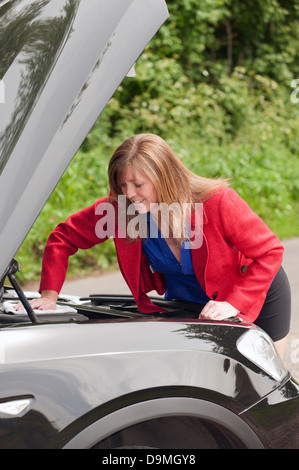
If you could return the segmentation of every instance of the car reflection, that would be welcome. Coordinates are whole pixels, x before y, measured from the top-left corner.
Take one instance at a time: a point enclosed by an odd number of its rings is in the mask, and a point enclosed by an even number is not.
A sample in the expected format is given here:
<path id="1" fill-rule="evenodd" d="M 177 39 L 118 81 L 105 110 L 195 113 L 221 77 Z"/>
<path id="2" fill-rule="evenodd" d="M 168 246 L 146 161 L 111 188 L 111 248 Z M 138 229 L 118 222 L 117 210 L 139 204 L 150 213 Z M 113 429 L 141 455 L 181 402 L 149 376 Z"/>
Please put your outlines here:
<path id="1" fill-rule="evenodd" d="M 32 112 L 57 60 L 62 47 L 72 31 L 72 27 L 80 1 L 74 0 L 60 1 L 56 2 L 56 9 L 51 16 L 44 17 L 43 10 L 48 4 L 50 0 L 34 1 L 30 3 L 17 0 L 12 6 L 10 1 L 1 8 L 2 20 L 0 30 L 1 53 L 0 58 L 0 78 L 5 77 L 7 88 L 6 94 L 8 98 L 0 111 L 1 120 L 0 139 L 0 174 L 1 174 Z M 10 41 L 1 41 L 1 37 L 10 37 Z M 3 9 L 7 10 L 3 14 Z"/>

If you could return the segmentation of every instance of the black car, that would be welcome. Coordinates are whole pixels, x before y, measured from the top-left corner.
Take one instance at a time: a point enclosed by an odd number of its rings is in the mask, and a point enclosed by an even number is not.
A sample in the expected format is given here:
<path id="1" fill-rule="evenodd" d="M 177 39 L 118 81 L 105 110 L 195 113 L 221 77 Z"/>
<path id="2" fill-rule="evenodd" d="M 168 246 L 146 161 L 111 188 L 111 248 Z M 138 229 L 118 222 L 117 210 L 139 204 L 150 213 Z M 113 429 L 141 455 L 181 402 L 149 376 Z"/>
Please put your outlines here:
<path id="1" fill-rule="evenodd" d="M 147 43 L 168 17 L 164 0 L 12 0 L 0 2 L 1 83 L 0 122 L 0 248 L 0 278 L 1 300 L 0 327 L 0 449 L 39 448 L 113 449 L 142 448 L 178 449 L 225 448 L 298 448 L 299 387 L 281 362 L 268 335 L 253 324 L 235 321 L 203 321 L 198 319 L 198 305 L 176 301 L 168 302 L 157 297 L 153 301 L 168 313 L 142 314 L 130 296 L 60 297 L 58 309 L 51 313 L 33 311 L 27 301 L 37 293 L 23 293 L 17 280 L 18 264 L 13 257 L 79 146 L 123 78 L 129 71 Z M 10 306 L 22 299 L 25 310 L 17 315 Z"/>

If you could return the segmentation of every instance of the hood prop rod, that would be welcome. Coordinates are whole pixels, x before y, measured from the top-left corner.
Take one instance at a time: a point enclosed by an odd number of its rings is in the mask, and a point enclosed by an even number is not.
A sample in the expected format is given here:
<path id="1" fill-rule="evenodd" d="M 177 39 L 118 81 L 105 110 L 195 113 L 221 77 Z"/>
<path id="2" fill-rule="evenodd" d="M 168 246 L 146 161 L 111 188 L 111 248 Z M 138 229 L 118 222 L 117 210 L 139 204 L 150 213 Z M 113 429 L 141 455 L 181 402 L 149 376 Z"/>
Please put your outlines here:
<path id="1" fill-rule="evenodd" d="M 30 304 L 23 291 L 18 281 L 15 276 L 15 273 L 19 271 L 20 267 L 19 263 L 14 259 L 12 259 L 10 263 L 6 272 L 6 274 L 10 281 L 14 289 L 25 309 L 32 323 L 38 323 L 38 320 L 36 315 Z"/>

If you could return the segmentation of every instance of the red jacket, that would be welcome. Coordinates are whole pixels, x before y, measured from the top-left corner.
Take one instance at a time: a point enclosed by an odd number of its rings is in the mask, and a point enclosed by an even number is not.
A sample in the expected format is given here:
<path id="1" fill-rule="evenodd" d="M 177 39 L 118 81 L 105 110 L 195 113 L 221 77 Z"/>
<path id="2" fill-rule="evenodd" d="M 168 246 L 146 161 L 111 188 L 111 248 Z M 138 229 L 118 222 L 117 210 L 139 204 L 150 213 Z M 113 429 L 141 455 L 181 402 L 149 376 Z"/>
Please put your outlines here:
<path id="1" fill-rule="evenodd" d="M 242 312 L 239 316 L 252 322 L 256 319 L 263 305 L 268 289 L 282 262 L 283 248 L 275 235 L 238 195 L 232 188 L 222 188 L 204 203 L 203 228 L 203 243 L 201 247 L 191 250 L 193 266 L 196 276 L 209 298 L 219 301 L 227 301 Z M 87 249 L 108 239 L 99 239 L 95 232 L 96 223 L 108 222 L 103 215 L 96 215 L 96 208 L 99 204 L 108 202 L 108 197 L 98 201 L 93 205 L 69 217 L 66 222 L 60 223 L 49 237 L 44 253 L 40 291 L 49 289 L 59 292 L 64 282 L 68 265 L 68 257 L 80 249 Z M 147 293 L 155 289 L 160 296 L 166 291 L 163 275 L 152 271 L 142 248 L 141 240 L 127 243 L 126 239 L 118 236 L 116 227 L 116 234 L 114 238 L 120 270 L 132 293 L 140 310 L 147 313 L 159 310 L 148 298 Z"/>

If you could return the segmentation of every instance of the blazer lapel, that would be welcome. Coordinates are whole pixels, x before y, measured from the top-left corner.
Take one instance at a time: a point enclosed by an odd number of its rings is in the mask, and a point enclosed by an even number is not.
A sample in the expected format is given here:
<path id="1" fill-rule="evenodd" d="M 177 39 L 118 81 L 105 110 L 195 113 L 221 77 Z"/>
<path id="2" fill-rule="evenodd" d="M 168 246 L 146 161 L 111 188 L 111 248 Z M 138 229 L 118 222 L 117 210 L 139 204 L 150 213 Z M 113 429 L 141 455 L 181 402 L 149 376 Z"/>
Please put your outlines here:
<path id="1" fill-rule="evenodd" d="M 201 240 L 200 246 L 193 247 L 191 242 L 191 256 L 194 272 L 201 287 L 205 290 L 206 286 L 206 268 L 208 260 L 209 255 L 209 251 L 207 242 L 205 234 L 205 227 L 208 223 L 208 218 L 205 209 L 204 204 L 203 206 L 202 218 L 198 219 L 202 222 L 198 225 L 200 226 L 196 225 L 198 221 L 196 221 L 195 210 L 191 211 L 191 229 L 193 234 L 197 233 L 198 238 L 201 235 L 200 242 Z M 201 231 L 201 234 L 198 232 Z"/>
<path id="2" fill-rule="evenodd" d="M 139 294 L 141 261 L 141 253 L 142 247 L 141 240 L 135 241 L 128 243 L 126 238 L 120 238 L 116 237 L 114 238 L 119 264 L 119 266 L 123 276 L 129 287 L 133 295 L 136 299 L 139 298 Z"/>

